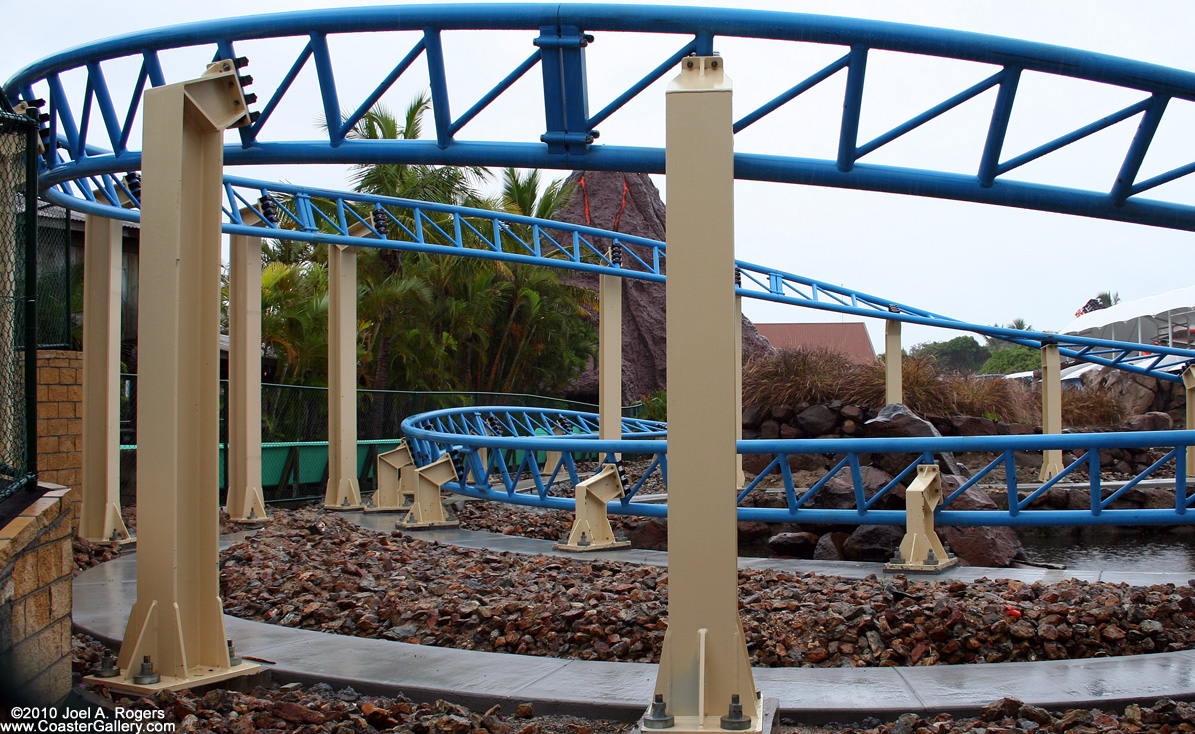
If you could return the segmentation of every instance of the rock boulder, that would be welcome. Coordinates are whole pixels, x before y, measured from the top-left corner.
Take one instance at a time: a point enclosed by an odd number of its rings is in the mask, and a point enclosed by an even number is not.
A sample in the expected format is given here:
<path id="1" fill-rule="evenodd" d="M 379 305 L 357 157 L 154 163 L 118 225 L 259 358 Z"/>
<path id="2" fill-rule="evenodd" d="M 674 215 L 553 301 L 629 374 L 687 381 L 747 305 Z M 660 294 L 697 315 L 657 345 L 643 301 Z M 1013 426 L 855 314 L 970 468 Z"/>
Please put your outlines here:
<path id="1" fill-rule="evenodd" d="M 903 404 L 891 404 L 883 407 L 874 418 L 865 423 L 867 437 L 941 437 L 940 433 L 931 423 L 915 413 Z M 901 455 L 891 454 L 886 456 L 881 466 L 888 472 L 897 474 L 912 461 L 913 455 Z M 943 453 L 939 455 L 939 464 L 944 475 L 964 475 L 964 470 L 957 464 L 952 453 Z"/>
<path id="2" fill-rule="evenodd" d="M 1006 567 L 1022 554 L 1023 548 L 1020 540 L 1013 530 L 1007 527 L 963 527 L 937 526 L 938 536 L 966 566 Z M 971 487 L 948 506 L 950 510 L 997 510 L 997 505 L 983 491 Z M 942 492 L 947 496 L 963 484 L 958 477 L 942 476 Z"/>
<path id="3" fill-rule="evenodd" d="M 808 559 L 812 558 L 820 536 L 806 532 L 797 532 L 795 533 L 780 533 L 769 538 L 767 542 L 769 550 L 773 556 Z"/>
<path id="4" fill-rule="evenodd" d="M 1168 413 L 1157 411 L 1153 411 L 1142 414 L 1134 415 L 1129 418 L 1127 422 L 1129 429 L 1135 431 L 1147 431 L 1170 430 L 1174 428 L 1174 421 Z"/>

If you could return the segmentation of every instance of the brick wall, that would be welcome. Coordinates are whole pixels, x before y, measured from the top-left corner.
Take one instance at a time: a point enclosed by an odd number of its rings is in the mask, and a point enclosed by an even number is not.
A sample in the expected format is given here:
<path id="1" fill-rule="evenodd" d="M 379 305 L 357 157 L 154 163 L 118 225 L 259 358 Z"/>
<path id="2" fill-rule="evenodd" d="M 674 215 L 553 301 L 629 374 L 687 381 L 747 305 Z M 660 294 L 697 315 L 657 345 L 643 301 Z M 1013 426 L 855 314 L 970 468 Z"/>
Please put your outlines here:
<path id="1" fill-rule="evenodd" d="M 39 479 L 77 489 L 81 486 L 82 380 L 82 352 L 43 350 L 38 352 L 37 419 L 37 446 Z"/>
<path id="2" fill-rule="evenodd" d="M 71 684 L 71 620 L 73 559 L 72 536 L 77 523 L 81 490 L 51 484 L 50 490 L 28 507 L 25 512 L 0 530 L 0 677 L 4 678 L 5 696 L 38 704 L 54 704 L 69 692 Z"/>

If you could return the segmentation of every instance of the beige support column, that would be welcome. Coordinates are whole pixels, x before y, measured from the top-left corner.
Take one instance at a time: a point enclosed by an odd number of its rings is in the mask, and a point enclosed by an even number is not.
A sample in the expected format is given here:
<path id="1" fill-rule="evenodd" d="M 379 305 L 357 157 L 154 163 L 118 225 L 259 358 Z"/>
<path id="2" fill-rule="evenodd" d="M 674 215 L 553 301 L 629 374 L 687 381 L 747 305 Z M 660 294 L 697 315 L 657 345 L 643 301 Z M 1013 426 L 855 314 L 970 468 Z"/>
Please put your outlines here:
<path id="1" fill-rule="evenodd" d="M 1195 366 L 1190 366 L 1184 372 L 1182 376 L 1185 392 L 1185 431 L 1195 430 Z M 1186 465 L 1188 477 L 1195 477 L 1195 446 L 1187 447 Z"/>
<path id="2" fill-rule="evenodd" d="M 742 382 L 743 362 L 742 355 L 743 351 L 742 318 L 742 297 L 736 293 L 734 297 L 735 311 L 735 337 L 737 366 L 735 372 L 735 380 L 734 393 L 736 404 L 736 441 L 741 441 L 743 437 L 742 414 Z M 738 453 L 736 448 L 736 489 L 742 489 L 746 484 L 743 466 L 743 455 Z M 739 277 L 736 269 L 735 287 L 739 285 Z"/>
<path id="3" fill-rule="evenodd" d="M 667 304 L 667 348 L 669 404 L 669 556 L 668 623 L 655 691 L 676 721 L 670 732 L 720 730 L 720 717 L 728 714 L 733 696 L 738 696 L 749 730 L 761 730 L 761 713 L 738 612 L 735 442 L 741 417 L 735 413 L 736 358 L 734 293 L 727 282 L 734 267 L 733 147 L 730 80 L 723 75 L 722 60 L 717 56 L 683 58 L 680 75 L 669 84 L 666 97 L 667 135 L 666 166 L 669 206 Z"/>
<path id="4" fill-rule="evenodd" d="M 1042 394 L 1042 434 L 1062 434 L 1060 360 L 1058 344 L 1046 344 L 1041 348 L 1042 368 L 1041 376 Z M 1043 463 L 1038 479 L 1044 482 L 1060 473 L 1064 469 L 1061 449 L 1052 449 L 1043 451 Z"/>
<path id="5" fill-rule="evenodd" d="M 545 454 L 545 460 L 541 472 L 541 476 L 550 476 L 560 463 L 563 457 L 563 452 L 557 451 L 547 451 Z M 566 432 L 562 426 L 557 425 L 553 427 L 553 435 L 558 436 L 566 435 Z"/>
<path id="6" fill-rule="evenodd" d="M 886 404 L 903 404 L 902 348 L 901 343 L 901 321 L 887 320 L 885 330 Z"/>
<path id="7" fill-rule="evenodd" d="M 342 510 L 361 509 L 362 505 L 357 472 L 357 387 L 356 248 L 330 244 L 328 256 L 329 271 L 328 302 L 329 442 L 328 469 L 329 475 L 324 508 Z"/>
<path id="8" fill-rule="evenodd" d="M 93 542 L 128 542 L 132 540 L 121 516 L 119 476 L 119 402 L 118 387 L 120 364 L 121 262 L 123 222 L 88 214 L 85 227 L 84 271 L 82 482 L 82 501 L 79 535 Z"/>
<path id="9" fill-rule="evenodd" d="M 187 687 L 256 671 L 261 667 L 247 662 L 231 666 L 218 584 L 218 398 L 221 212 L 223 129 L 246 122 L 244 101 L 231 61 L 212 63 L 202 79 L 146 90 L 144 104 L 143 191 L 140 252 L 142 309 L 139 321 L 140 362 L 138 424 L 139 450 L 137 600 L 131 612 L 118 659 L 121 676 L 104 680 L 107 685 L 138 690 Z M 140 675 L 147 659 L 152 675 Z"/>
<path id="10" fill-rule="evenodd" d="M 247 522 L 268 520 L 262 487 L 261 412 L 261 305 L 262 241 L 260 237 L 236 235 L 230 237 L 229 287 L 229 329 L 230 345 L 229 364 L 228 489 L 226 510 L 232 519 Z M 251 208 L 242 209 L 242 219 L 245 224 L 254 224 L 259 220 Z"/>
<path id="11" fill-rule="evenodd" d="M 622 412 L 622 278 L 617 276 L 599 275 L 599 438 L 603 440 L 620 440 L 622 436 L 621 422 Z"/>

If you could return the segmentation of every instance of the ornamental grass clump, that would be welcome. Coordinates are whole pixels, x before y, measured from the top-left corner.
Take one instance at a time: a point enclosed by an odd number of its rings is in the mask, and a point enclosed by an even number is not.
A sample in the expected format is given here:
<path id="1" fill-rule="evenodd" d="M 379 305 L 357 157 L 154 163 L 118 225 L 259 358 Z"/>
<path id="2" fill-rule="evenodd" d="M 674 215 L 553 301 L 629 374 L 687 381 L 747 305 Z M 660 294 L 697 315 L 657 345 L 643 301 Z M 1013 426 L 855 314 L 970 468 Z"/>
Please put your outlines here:
<path id="1" fill-rule="evenodd" d="M 1122 404 L 1108 387 L 1094 385 L 1077 388 L 1064 388 L 1061 393 L 1062 413 L 1064 426 L 1073 428 L 1118 426 L 1123 425 L 1126 419 L 1126 412 Z M 1038 404 L 1040 407 L 1040 390 L 1038 396 Z"/>
<path id="2" fill-rule="evenodd" d="M 1019 380 L 1011 380 L 1000 377 L 959 376 L 949 379 L 950 388 L 953 393 L 954 409 L 959 414 L 982 417 L 1009 423 L 1035 423 L 1040 410 L 1039 403 L 1032 389 Z"/>
<path id="3" fill-rule="evenodd" d="M 944 380 L 933 357 L 923 356 L 904 357 L 902 365 L 902 388 L 904 404 L 912 410 L 922 415 L 946 415 L 954 411 L 954 395 L 949 381 Z M 886 368 L 883 358 L 865 365 L 854 365 L 847 380 L 848 386 L 844 394 L 838 397 L 845 402 L 874 409 L 882 408 L 886 402 Z"/>
<path id="4" fill-rule="evenodd" d="M 840 353 L 823 348 L 799 348 L 779 349 L 779 350 L 752 360 L 743 369 L 743 405 L 765 408 L 775 405 L 827 402 L 836 399 L 843 400 L 850 383 L 850 376 L 855 365 Z"/>

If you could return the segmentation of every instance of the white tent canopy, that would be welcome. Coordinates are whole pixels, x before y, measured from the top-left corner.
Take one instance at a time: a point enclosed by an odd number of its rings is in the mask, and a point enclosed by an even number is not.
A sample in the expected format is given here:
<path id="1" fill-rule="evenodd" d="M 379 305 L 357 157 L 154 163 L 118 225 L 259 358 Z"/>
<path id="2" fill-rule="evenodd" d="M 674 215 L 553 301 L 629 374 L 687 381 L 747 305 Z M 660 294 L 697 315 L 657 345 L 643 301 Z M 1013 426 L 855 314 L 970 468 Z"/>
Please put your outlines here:
<path id="1" fill-rule="evenodd" d="M 1107 308 L 1081 315 L 1063 328 L 1061 333 L 1085 337 L 1106 339 L 1124 342 L 1170 345 L 1186 349 L 1195 344 L 1192 331 L 1195 326 L 1195 285 L 1144 298 L 1120 303 Z"/>

